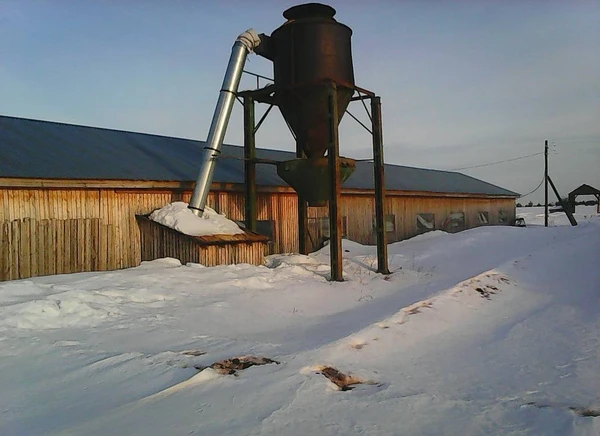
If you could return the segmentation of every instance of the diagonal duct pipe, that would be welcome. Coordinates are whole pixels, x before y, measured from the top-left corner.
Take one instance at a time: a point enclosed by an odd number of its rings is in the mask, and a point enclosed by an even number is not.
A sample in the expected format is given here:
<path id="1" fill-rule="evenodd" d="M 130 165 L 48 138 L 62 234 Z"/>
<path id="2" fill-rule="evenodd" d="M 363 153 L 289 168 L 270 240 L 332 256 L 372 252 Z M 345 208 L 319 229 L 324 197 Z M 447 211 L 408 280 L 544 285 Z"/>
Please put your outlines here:
<path id="1" fill-rule="evenodd" d="M 200 218 L 203 214 L 213 177 L 216 160 L 221 152 L 221 148 L 235 99 L 244 66 L 248 53 L 252 53 L 261 41 L 259 36 L 252 28 L 238 36 L 234 43 L 217 104 L 214 113 L 204 150 L 203 158 L 192 196 L 188 208 Z"/>

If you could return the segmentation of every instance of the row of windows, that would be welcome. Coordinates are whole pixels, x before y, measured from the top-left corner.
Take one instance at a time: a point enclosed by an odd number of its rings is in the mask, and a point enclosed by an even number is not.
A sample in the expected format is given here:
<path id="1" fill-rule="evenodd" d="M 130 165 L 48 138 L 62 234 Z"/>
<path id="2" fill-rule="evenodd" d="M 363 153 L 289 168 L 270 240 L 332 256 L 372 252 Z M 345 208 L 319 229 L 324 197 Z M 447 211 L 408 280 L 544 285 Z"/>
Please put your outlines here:
<path id="1" fill-rule="evenodd" d="M 308 231 L 312 233 L 317 237 L 330 238 L 329 217 L 318 217 L 316 218 L 308 218 Z M 466 228 L 465 215 L 463 212 L 455 212 L 448 215 L 442 224 L 441 229 L 452 233 L 464 230 Z M 435 214 L 431 213 L 418 213 L 415 220 L 417 233 L 421 234 L 429 231 L 436 230 Z M 273 240 L 275 233 L 275 222 L 272 220 L 257 220 L 257 229 L 258 233 L 268 236 Z M 385 218 L 385 230 L 389 233 L 396 233 L 396 218 L 394 214 L 388 214 Z M 485 225 L 489 224 L 489 212 L 485 211 L 477 212 L 476 220 L 478 225 Z M 346 237 L 348 230 L 348 220 L 346 216 L 342 216 L 342 237 Z M 498 224 L 507 224 L 507 218 L 508 216 L 506 211 L 499 211 L 498 218 Z M 371 225 L 374 232 L 376 228 L 376 222 L 374 217 Z"/>
<path id="2" fill-rule="evenodd" d="M 464 230 L 466 227 L 465 214 L 462 212 L 455 212 L 448 215 L 442 224 L 441 229 L 452 233 Z M 436 229 L 435 218 L 435 214 L 431 213 L 421 213 L 416 215 L 416 228 L 418 233 L 422 233 Z M 329 217 L 320 217 L 318 218 L 309 218 L 309 229 L 312 229 L 322 236 L 329 237 Z M 392 233 L 396 232 L 396 217 L 392 214 L 387 214 L 385 220 L 385 232 Z M 489 216 L 489 212 L 485 211 L 477 212 L 476 220 L 478 225 L 486 225 L 490 223 Z M 506 211 L 499 211 L 498 220 L 498 224 L 507 224 L 507 215 Z M 347 236 L 347 218 L 345 215 L 342 219 L 342 235 Z M 376 230 L 376 221 L 374 216 L 372 223 L 372 229 Z"/>
<path id="3" fill-rule="evenodd" d="M 464 230 L 466 227 L 465 214 L 462 212 L 455 212 L 448 215 L 442 224 L 441 229 L 452 233 Z M 418 233 L 422 233 L 436 229 L 435 220 L 435 214 L 431 213 L 422 213 L 417 215 L 416 220 L 416 225 Z M 477 225 L 487 225 L 490 223 L 489 216 L 489 212 L 485 211 L 481 211 L 477 213 L 476 219 Z M 506 211 L 499 211 L 498 216 L 498 224 L 507 224 L 508 219 L 508 215 Z"/>

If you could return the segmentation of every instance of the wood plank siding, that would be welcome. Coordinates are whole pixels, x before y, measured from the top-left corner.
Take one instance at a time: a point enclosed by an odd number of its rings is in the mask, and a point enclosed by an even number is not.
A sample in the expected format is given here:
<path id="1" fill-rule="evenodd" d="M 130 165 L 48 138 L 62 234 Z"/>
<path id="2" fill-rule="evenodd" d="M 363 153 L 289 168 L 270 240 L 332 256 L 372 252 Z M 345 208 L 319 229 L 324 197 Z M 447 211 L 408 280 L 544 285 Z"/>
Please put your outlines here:
<path id="1" fill-rule="evenodd" d="M 29 271 L 30 276 L 57 270 L 40 269 L 40 263 L 33 266 L 29 263 L 33 255 L 37 256 L 51 244 L 64 253 L 64 263 L 72 266 L 67 272 L 89 270 L 119 269 L 138 265 L 142 261 L 140 231 L 134 215 L 143 215 L 174 201 L 190 201 L 191 185 L 183 187 L 181 183 L 121 182 L 117 188 L 107 182 L 96 185 L 79 181 L 47 181 L 36 186 L 23 180 L 0 179 L 0 274 L 23 263 L 23 271 Z M 419 233 L 416 214 L 432 214 L 436 229 L 443 229 L 448 218 L 452 213 L 463 212 L 465 229 L 482 224 L 480 213 L 485 213 L 488 224 L 511 224 L 515 217 L 515 198 L 459 194 L 404 192 L 388 192 L 387 205 L 389 242 L 393 242 L 411 237 Z M 261 191 L 258 196 L 258 219 L 272 226 L 273 240 L 268 249 L 269 253 L 297 252 L 298 248 L 297 219 L 297 196 L 288 188 L 272 188 Z M 345 237 L 364 244 L 375 243 L 373 226 L 374 202 L 372 192 L 353 190 L 342 193 L 341 214 L 345 223 Z M 244 198 L 241 186 L 225 185 L 210 192 L 208 205 L 233 220 L 244 220 Z M 309 208 L 314 248 L 318 246 L 323 233 L 321 227 L 328 212 L 325 208 Z M 29 237 L 28 245 L 16 254 L 14 249 L 7 247 L 7 233 L 12 238 L 21 237 L 13 232 L 18 228 L 19 232 L 34 235 L 36 243 Z M 25 219 L 39 223 L 33 230 L 24 228 Z M 98 234 L 91 241 L 87 238 L 91 234 Z"/>
<path id="2" fill-rule="evenodd" d="M 54 219 L 39 219 L 24 218 L 15 220 L 0 222 L 0 280 L 9 280 L 55 274 L 116 269 L 115 258 L 109 254 L 114 246 L 113 225 L 102 224 L 100 218 L 85 218 L 60 220 Z"/>
<path id="3" fill-rule="evenodd" d="M 188 236 L 150 220 L 144 216 L 136 216 L 141 235 L 141 260 L 144 261 L 167 257 L 177 258 L 184 264 L 191 262 L 211 266 L 245 263 L 256 265 L 262 265 L 264 257 L 267 239 L 263 236 L 250 232 L 237 235 L 231 235 L 196 237 Z"/>

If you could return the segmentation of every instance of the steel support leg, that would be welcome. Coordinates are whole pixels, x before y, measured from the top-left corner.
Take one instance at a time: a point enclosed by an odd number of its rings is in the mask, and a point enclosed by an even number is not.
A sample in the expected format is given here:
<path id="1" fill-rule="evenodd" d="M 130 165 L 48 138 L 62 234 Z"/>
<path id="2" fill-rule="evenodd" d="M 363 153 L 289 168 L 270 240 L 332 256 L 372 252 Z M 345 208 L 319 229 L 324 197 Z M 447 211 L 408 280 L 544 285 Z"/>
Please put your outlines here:
<path id="1" fill-rule="evenodd" d="M 299 245 L 298 249 L 300 254 L 308 255 L 308 211 L 307 202 L 304 197 L 299 192 L 297 197 L 298 201 L 297 207 L 298 217 Z M 306 158 L 305 154 L 300 145 L 297 141 L 296 146 L 296 158 Z"/>
<path id="2" fill-rule="evenodd" d="M 388 267 L 387 240 L 385 226 L 385 180 L 384 169 L 383 146 L 382 118 L 381 115 L 381 101 L 380 97 L 372 97 L 371 102 L 373 147 L 374 165 L 375 205 L 377 245 L 377 259 L 378 263 L 377 272 L 384 274 L 390 274 Z"/>
<path id="3" fill-rule="evenodd" d="M 343 264 L 341 235 L 342 223 L 339 208 L 341 193 L 341 183 L 339 149 L 338 122 L 337 87 L 335 83 L 331 83 L 328 95 L 328 110 L 329 132 L 328 157 L 330 183 L 329 216 L 330 249 L 331 271 L 331 281 L 343 281 Z"/>
<path id="4" fill-rule="evenodd" d="M 548 146 L 548 140 L 545 140 L 544 154 L 545 158 L 544 177 L 545 192 L 544 215 L 544 224 L 546 228 L 550 224 L 548 223 L 549 219 L 548 196 Z"/>
<path id="5" fill-rule="evenodd" d="M 247 229 L 257 232 L 257 205 L 256 182 L 256 164 L 254 160 L 256 158 L 255 145 L 255 111 L 254 98 L 247 96 L 243 97 L 244 109 L 244 167 L 245 189 L 245 224 Z"/>

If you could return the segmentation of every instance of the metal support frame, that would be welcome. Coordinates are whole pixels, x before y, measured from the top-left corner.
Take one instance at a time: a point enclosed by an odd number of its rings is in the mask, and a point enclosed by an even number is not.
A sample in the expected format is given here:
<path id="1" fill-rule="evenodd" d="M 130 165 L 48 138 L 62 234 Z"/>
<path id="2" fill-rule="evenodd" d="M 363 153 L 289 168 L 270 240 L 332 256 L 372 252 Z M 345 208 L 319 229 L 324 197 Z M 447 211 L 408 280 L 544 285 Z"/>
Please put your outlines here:
<path id="1" fill-rule="evenodd" d="M 343 281 L 343 265 L 341 233 L 342 227 L 342 222 L 339 207 L 341 196 L 341 184 L 338 124 L 337 85 L 333 82 L 329 85 L 328 100 L 328 120 L 329 130 L 328 159 L 330 183 L 329 216 L 329 230 L 330 238 L 329 245 L 330 249 L 331 281 Z"/>
<path id="2" fill-rule="evenodd" d="M 255 232 L 256 220 L 256 196 L 255 165 L 259 163 L 275 163 L 255 158 L 255 133 L 265 119 L 273 105 L 277 105 L 273 95 L 278 88 L 274 85 L 269 85 L 264 88 L 239 92 L 237 96 L 243 98 L 244 112 L 244 161 L 246 189 L 246 226 Z M 354 90 L 359 94 L 350 101 L 360 101 L 364 107 L 373 128 L 368 129 L 363 123 L 359 123 L 372 135 L 374 176 L 377 249 L 377 273 L 389 274 L 387 246 L 387 235 L 385 229 L 385 185 L 381 107 L 381 98 L 372 92 L 355 86 Z M 338 124 L 337 83 L 332 82 L 323 85 L 329 87 L 328 104 L 329 137 L 328 152 L 328 161 L 331 192 L 329 204 L 331 274 L 331 281 L 343 281 L 342 222 L 340 212 L 341 187 Z M 298 194 L 298 215 L 299 253 L 308 255 L 308 209 L 306 201 Z M 255 127 L 254 105 L 257 102 L 271 105 Z M 300 145 L 296 142 L 296 157 L 301 158 L 306 157 Z M 364 101 L 371 100 L 371 114 Z M 295 139 L 296 136 L 290 126 L 287 126 Z"/>
<path id="3" fill-rule="evenodd" d="M 380 97 L 374 96 L 371 100 L 372 130 L 374 165 L 375 204 L 377 247 L 377 255 L 378 265 L 377 272 L 383 274 L 390 274 L 388 267 L 387 236 L 385 226 L 385 199 L 386 195 L 385 190 L 384 160 L 383 155 L 383 139 L 381 109 L 381 101 Z"/>
<path id="4" fill-rule="evenodd" d="M 257 232 L 257 204 L 256 181 L 256 169 L 255 134 L 256 130 L 255 123 L 255 108 L 254 99 L 250 96 L 243 96 L 244 118 L 244 168 L 245 190 L 245 222 L 246 228 L 254 232 Z"/>

